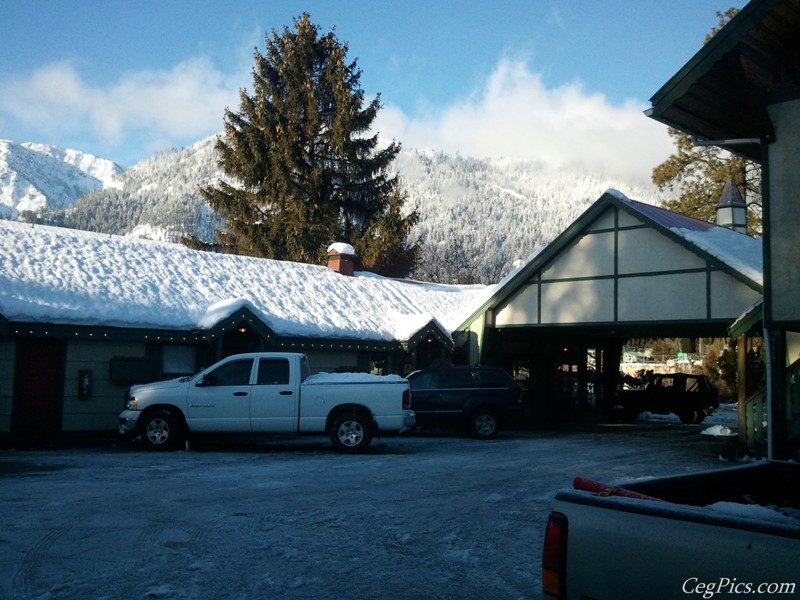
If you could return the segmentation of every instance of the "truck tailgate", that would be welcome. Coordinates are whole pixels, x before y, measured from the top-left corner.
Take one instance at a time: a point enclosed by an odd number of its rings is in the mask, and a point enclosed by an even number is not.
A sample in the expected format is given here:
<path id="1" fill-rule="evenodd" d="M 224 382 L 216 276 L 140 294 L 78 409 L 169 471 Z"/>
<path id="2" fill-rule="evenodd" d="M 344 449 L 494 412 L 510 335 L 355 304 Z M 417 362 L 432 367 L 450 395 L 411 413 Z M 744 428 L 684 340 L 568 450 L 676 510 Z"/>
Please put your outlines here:
<path id="1" fill-rule="evenodd" d="M 765 586 L 796 585 L 800 552 L 800 527 L 795 519 L 778 514 L 774 522 L 726 514 L 712 508 L 615 497 L 600 497 L 586 492 L 566 491 L 557 494 L 552 510 L 567 515 L 569 531 L 566 552 L 567 598 L 619 599 L 624 598 L 672 599 L 693 595 L 711 597 L 718 594 L 767 594 Z"/>

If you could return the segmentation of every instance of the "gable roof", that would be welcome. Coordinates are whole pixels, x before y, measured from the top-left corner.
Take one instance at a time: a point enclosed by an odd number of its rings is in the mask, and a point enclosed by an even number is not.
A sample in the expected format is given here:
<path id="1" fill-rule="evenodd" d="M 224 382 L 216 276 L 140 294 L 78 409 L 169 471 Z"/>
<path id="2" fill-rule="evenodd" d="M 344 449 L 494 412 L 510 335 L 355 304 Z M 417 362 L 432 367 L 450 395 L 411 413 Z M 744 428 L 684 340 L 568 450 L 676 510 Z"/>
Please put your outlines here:
<path id="1" fill-rule="evenodd" d="M 651 98 L 652 108 L 646 111 L 647 115 L 674 128 L 715 141 L 728 140 L 728 143 L 714 144 L 757 161 L 762 160 L 760 142 L 774 142 L 774 128 L 767 110 L 767 104 L 800 98 L 800 0 L 752 0 L 706 44 Z"/>
<path id="2" fill-rule="evenodd" d="M 433 322 L 449 334 L 461 321 L 464 313 L 487 292 L 487 287 L 431 284 L 387 278 L 368 273 L 343 276 L 323 266 L 196 251 L 173 244 L 0 220 L 0 318 L 10 322 L 50 323 L 70 325 L 182 331 L 209 330 L 243 308 L 257 317 L 269 330 L 282 337 L 396 341 L 406 341 Z"/>
<path id="3" fill-rule="evenodd" d="M 462 323 L 459 329 L 468 328 L 475 318 L 491 307 L 500 304 L 512 295 L 536 272 L 553 259 L 579 236 L 607 209 L 613 206 L 634 216 L 693 253 L 710 262 L 754 289 L 762 290 L 762 245 L 760 240 L 721 226 L 630 199 L 621 192 L 612 189 L 607 191 L 552 242 L 531 255 L 527 262 L 499 283 L 489 298 Z"/>

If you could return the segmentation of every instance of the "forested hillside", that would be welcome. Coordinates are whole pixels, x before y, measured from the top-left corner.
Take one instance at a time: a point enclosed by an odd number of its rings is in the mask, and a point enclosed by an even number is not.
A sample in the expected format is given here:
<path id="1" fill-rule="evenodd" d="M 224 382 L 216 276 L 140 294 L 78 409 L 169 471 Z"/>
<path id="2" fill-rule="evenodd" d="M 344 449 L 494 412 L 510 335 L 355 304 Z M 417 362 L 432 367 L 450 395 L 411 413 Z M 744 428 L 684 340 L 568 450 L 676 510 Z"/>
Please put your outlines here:
<path id="1" fill-rule="evenodd" d="M 419 207 L 421 218 L 414 233 L 423 237 L 426 244 L 421 274 L 441 270 L 438 280 L 487 283 L 496 281 L 513 269 L 515 261 L 526 259 L 534 250 L 550 242 L 609 188 L 618 189 L 633 199 L 659 204 L 655 189 L 637 188 L 599 175 L 568 170 L 554 170 L 543 163 L 515 159 L 481 160 L 437 153 L 410 150 L 402 153 L 396 162 L 410 203 Z"/>
<path id="2" fill-rule="evenodd" d="M 415 274 L 416 278 L 446 282 L 494 282 L 510 271 L 517 260 L 525 259 L 536 249 L 554 238 L 608 188 L 614 188 L 637 200 L 659 203 L 655 189 L 638 188 L 596 174 L 553 169 L 542 163 L 512 159 L 484 160 L 411 149 L 402 151 L 395 162 L 409 206 L 419 208 L 420 218 L 412 236 L 421 236 L 425 243 L 423 260 Z M 217 167 L 213 148 L 215 137 L 210 137 L 186 148 L 161 152 L 118 175 L 119 187 L 96 191 L 82 196 L 66 209 L 50 209 L 45 219 L 50 223 L 95 231 L 176 241 L 185 233 L 192 233 L 206 241 L 213 239 L 214 230 L 225 225 L 198 196 L 197 188 L 223 176 Z"/>

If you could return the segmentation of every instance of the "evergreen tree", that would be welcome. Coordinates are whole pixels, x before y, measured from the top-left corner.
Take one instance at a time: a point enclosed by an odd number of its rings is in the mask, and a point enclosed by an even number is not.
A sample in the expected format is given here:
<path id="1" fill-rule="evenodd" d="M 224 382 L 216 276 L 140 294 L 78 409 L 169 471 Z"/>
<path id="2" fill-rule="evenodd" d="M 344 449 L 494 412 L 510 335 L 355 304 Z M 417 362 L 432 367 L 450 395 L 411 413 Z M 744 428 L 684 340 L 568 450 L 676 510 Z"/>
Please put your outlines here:
<path id="1" fill-rule="evenodd" d="M 689 135 L 674 129 L 669 129 L 668 133 L 675 143 L 676 151 L 665 161 L 653 169 L 652 181 L 662 190 L 668 189 L 681 192 L 678 199 L 665 201 L 662 206 L 667 209 L 708 221 L 714 221 L 716 214 L 716 207 L 728 177 L 731 173 L 747 204 L 748 214 L 748 234 L 757 235 L 761 230 L 761 197 L 760 166 L 739 156 L 731 155 L 713 146 L 695 146 Z"/>
<path id="2" fill-rule="evenodd" d="M 227 229 L 217 232 L 218 241 L 227 252 L 303 262 L 319 262 L 331 242 L 347 242 L 355 247 L 363 268 L 394 276 L 407 275 L 418 258 L 419 244 L 408 244 L 407 237 L 418 217 L 416 211 L 403 214 L 404 196 L 400 191 L 397 175 L 391 175 L 388 170 L 401 148 L 397 142 L 378 149 L 378 135 L 366 136 L 381 106 L 379 95 L 366 105 L 356 62 L 347 63 L 347 45 L 339 42 L 333 31 L 322 36 L 306 12 L 294 22 L 294 31 L 286 27 L 280 36 L 275 30 L 266 40 L 266 53 L 254 52 L 253 92 L 240 91 L 240 112 L 225 111 L 224 135 L 215 143 L 220 167 L 231 180 L 200 189 L 202 195 L 227 222 Z"/>
<path id="3" fill-rule="evenodd" d="M 732 174 L 747 204 L 748 212 L 748 234 L 761 234 L 761 187 L 760 166 L 756 163 L 711 146 L 695 146 L 688 134 L 669 128 L 668 133 L 675 143 L 676 151 L 665 161 L 653 169 L 652 180 L 662 190 L 679 191 L 679 199 L 665 201 L 662 206 L 670 210 L 712 222 L 716 215 L 716 206 L 727 178 Z M 718 24 L 705 39 L 706 44 L 738 11 L 735 7 L 723 12 L 717 12 Z"/>

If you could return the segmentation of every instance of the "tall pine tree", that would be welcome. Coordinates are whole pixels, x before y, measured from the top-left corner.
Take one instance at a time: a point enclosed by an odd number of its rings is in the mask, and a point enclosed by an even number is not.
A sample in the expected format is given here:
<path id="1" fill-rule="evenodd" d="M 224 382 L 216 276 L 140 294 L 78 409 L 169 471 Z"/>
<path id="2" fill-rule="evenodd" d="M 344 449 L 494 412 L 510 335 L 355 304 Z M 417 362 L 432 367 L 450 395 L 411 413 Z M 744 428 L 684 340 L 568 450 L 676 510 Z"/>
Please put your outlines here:
<path id="1" fill-rule="evenodd" d="M 663 203 L 663 208 L 712 222 L 716 215 L 716 206 L 729 175 L 733 175 L 736 183 L 746 200 L 748 213 L 747 233 L 759 235 L 761 231 L 761 174 L 759 164 L 731 154 L 712 146 L 699 146 L 694 144 L 689 134 L 671 128 L 667 131 L 675 145 L 676 152 L 652 170 L 652 181 L 662 190 L 679 191 L 679 199 L 668 200 Z M 738 9 L 731 8 L 723 12 L 717 12 L 718 24 L 705 38 L 706 44 L 738 13 Z"/>
<path id="2" fill-rule="evenodd" d="M 320 262 L 331 242 L 347 242 L 354 246 L 363 268 L 391 276 L 404 276 L 411 271 L 420 253 L 419 242 L 409 244 L 408 237 L 418 217 L 416 211 L 406 214 L 397 176 L 388 171 L 401 146 L 394 142 L 383 148 L 378 147 L 378 136 L 367 134 L 381 106 L 379 95 L 366 104 L 356 61 L 347 63 L 347 45 L 339 42 L 333 31 L 322 36 L 306 12 L 279 35 L 275 30 L 266 40 L 266 53 L 254 52 L 253 92 L 240 91 L 240 112 L 226 110 L 224 132 L 216 144 L 220 167 L 231 180 L 200 189 L 200 193 L 227 222 L 227 228 L 217 233 L 220 248 L 231 253 L 304 262 Z"/>

